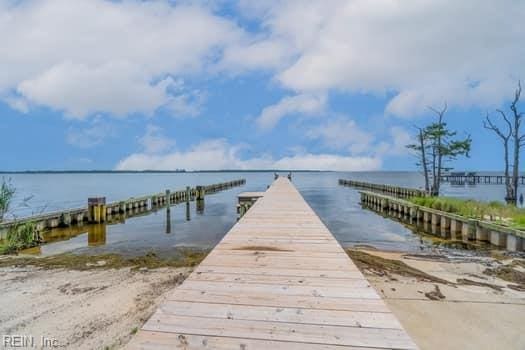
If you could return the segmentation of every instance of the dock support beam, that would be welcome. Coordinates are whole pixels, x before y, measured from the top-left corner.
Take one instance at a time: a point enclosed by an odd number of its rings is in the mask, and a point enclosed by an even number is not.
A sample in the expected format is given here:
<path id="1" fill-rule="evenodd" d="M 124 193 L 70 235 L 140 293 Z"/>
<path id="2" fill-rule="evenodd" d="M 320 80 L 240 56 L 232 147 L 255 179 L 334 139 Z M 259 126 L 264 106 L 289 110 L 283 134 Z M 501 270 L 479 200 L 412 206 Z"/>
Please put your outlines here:
<path id="1" fill-rule="evenodd" d="M 489 233 L 487 229 L 478 225 L 476 228 L 476 240 L 481 241 L 489 241 Z"/>
<path id="2" fill-rule="evenodd" d="M 521 251 L 525 249 L 524 243 L 524 239 L 520 237 L 518 237 L 511 235 L 507 235 L 506 249 L 510 251 Z"/>
<path id="3" fill-rule="evenodd" d="M 89 222 L 94 223 L 100 223 L 106 221 L 106 212 L 107 214 L 106 205 L 106 197 L 92 197 L 88 199 L 88 216 Z"/>
<path id="4" fill-rule="evenodd" d="M 500 232 L 495 231 L 491 231 L 490 234 L 490 243 L 499 247 L 506 247 L 507 243 L 507 234 Z"/>
<path id="5" fill-rule="evenodd" d="M 170 195 L 171 197 L 170 191 L 168 188 L 165 192 L 166 202 L 166 207 L 168 207 L 168 209 L 171 205 L 171 200 Z"/>

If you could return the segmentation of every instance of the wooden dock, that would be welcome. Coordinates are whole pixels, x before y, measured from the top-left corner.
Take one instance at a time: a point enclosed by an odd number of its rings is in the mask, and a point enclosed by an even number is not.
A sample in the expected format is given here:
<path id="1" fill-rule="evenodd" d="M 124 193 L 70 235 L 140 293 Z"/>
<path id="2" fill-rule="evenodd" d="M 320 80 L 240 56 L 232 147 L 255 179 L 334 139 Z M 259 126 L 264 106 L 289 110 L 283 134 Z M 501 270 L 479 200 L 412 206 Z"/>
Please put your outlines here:
<path id="1" fill-rule="evenodd" d="M 128 349 L 282 349 L 299 350 L 322 349 L 416 349 L 417 347 L 388 308 L 325 226 L 288 179 L 280 176 L 187 279 L 170 293 L 167 299 L 130 342 Z"/>

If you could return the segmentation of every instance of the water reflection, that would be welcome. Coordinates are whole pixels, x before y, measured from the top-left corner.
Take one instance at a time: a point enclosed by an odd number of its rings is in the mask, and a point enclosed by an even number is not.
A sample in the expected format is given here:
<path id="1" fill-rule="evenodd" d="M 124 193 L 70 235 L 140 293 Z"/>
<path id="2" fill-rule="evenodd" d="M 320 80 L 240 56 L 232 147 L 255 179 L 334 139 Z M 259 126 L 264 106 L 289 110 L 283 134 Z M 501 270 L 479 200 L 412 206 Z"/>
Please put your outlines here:
<path id="1" fill-rule="evenodd" d="M 476 251 L 480 252 L 497 249 L 495 247 L 486 242 L 474 241 L 470 241 L 462 236 L 461 232 L 451 230 L 450 226 L 437 224 L 430 221 L 422 220 L 417 220 L 410 216 L 408 212 L 394 211 L 387 208 L 383 208 L 379 205 L 373 205 L 361 204 L 363 208 L 376 213 L 388 220 L 394 220 L 399 222 L 419 236 L 422 244 L 430 244 L 435 247 L 442 247 L 447 249 Z"/>
<path id="2" fill-rule="evenodd" d="M 166 234 L 170 234 L 171 232 L 171 211 L 170 207 L 167 207 L 166 210 Z"/>
<path id="3" fill-rule="evenodd" d="M 141 218 L 164 213 L 165 219 L 165 234 L 172 234 L 172 222 L 174 218 L 172 214 L 172 209 L 179 216 L 182 205 L 177 207 L 174 202 L 173 206 L 160 207 L 152 207 L 136 208 L 125 213 L 108 215 L 106 223 L 88 224 L 58 228 L 48 230 L 41 232 L 41 236 L 45 244 L 40 246 L 24 250 L 22 253 L 29 254 L 41 254 L 61 252 L 86 247 L 92 248 L 106 246 L 108 233 L 113 228 L 122 227 L 128 220 L 137 220 Z M 183 223 L 191 220 L 191 202 L 185 202 L 185 214 Z M 199 200 L 196 204 L 196 210 L 199 215 L 204 215 L 204 200 Z M 57 247 L 62 243 L 62 248 Z"/>
<path id="4" fill-rule="evenodd" d="M 204 199 L 198 199 L 196 202 L 196 210 L 197 214 L 202 215 L 204 214 L 205 204 L 205 203 Z"/>
<path id="5" fill-rule="evenodd" d="M 88 246 L 98 246 L 106 244 L 106 232 L 107 232 L 106 228 L 107 224 L 93 224 L 88 226 Z"/>

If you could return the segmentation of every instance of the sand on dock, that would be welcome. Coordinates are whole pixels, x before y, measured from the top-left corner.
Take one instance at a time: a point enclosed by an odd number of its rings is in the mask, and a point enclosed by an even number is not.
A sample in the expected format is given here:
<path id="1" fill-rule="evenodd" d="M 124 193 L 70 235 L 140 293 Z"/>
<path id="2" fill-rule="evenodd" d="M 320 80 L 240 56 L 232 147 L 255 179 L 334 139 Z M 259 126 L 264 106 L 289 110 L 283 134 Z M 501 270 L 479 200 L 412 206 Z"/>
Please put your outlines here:
<path id="1" fill-rule="evenodd" d="M 358 264 L 369 281 L 383 298 L 411 336 L 421 349 L 525 349 L 525 291 L 512 290 L 519 285 L 484 273 L 487 268 L 496 268 L 510 264 L 513 260 L 502 261 L 491 258 L 449 260 L 445 257 L 425 256 L 413 256 L 406 254 L 369 250 L 365 253 L 393 261 L 399 261 L 431 278 L 426 278 L 401 271 L 396 273 L 389 269 Z M 516 271 L 525 272 L 524 268 L 519 265 L 514 267 Z"/>
<path id="2" fill-rule="evenodd" d="M 41 336 L 56 340 L 60 349 L 114 349 L 121 348 L 151 315 L 169 290 L 180 284 L 189 273 L 189 268 L 166 267 L 155 269 L 141 268 L 95 269 L 84 271 L 61 269 L 48 269 L 31 266 L 17 267 L 0 267 L 0 335 L 21 335 L 34 337 L 35 347 L 40 348 Z M 0 347 L 5 348 L 3 342 Z"/>

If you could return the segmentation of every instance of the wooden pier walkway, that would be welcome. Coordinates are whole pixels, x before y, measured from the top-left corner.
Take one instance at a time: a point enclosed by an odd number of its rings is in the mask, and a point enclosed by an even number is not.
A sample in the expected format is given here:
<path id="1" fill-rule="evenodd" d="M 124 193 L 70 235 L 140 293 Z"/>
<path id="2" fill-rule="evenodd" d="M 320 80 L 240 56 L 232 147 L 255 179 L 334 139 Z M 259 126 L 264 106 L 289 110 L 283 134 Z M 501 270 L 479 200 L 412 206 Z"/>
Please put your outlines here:
<path id="1" fill-rule="evenodd" d="M 322 349 L 416 349 L 417 347 L 388 308 L 325 226 L 288 179 L 280 176 L 189 277 L 169 294 L 168 298 L 145 324 L 128 345 L 128 349 L 282 349 L 299 350 Z"/>

